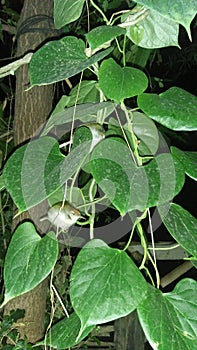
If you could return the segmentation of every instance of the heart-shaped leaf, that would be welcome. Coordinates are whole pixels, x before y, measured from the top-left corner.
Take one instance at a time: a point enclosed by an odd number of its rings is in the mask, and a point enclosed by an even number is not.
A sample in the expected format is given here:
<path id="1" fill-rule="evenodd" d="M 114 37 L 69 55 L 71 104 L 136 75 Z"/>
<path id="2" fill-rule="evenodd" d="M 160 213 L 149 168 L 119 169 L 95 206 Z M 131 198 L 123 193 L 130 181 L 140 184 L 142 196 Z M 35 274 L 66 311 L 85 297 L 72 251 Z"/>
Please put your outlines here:
<path id="1" fill-rule="evenodd" d="M 65 318 L 60 321 L 53 326 L 45 339 L 37 345 L 46 345 L 59 349 L 67 349 L 71 347 L 73 347 L 78 343 L 80 342 L 93 330 L 94 326 L 91 326 L 85 329 L 78 340 L 77 340 L 79 332 L 80 332 L 81 324 L 80 320 L 76 313 L 72 313 L 69 318 Z"/>
<path id="2" fill-rule="evenodd" d="M 197 152 L 182 151 L 179 149 L 175 147 L 171 147 L 172 154 L 175 156 L 182 165 L 184 169 L 186 174 L 192 178 L 192 179 L 197 180 Z"/>
<path id="3" fill-rule="evenodd" d="M 134 112 L 133 115 L 133 130 L 136 135 L 140 141 L 138 148 L 141 155 L 154 155 L 158 149 L 159 143 L 159 139 L 158 130 L 153 121 L 144 114 L 139 112 Z"/>
<path id="4" fill-rule="evenodd" d="M 139 319 L 146 336 L 150 344 L 154 350 L 194 350 L 197 346 L 197 307 L 196 302 L 197 286 L 197 282 L 191 279 L 184 279 L 177 284 L 173 292 L 165 294 L 158 290 L 150 286 L 148 292 L 146 299 L 143 299 L 141 304 L 137 308 Z"/>
<path id="5" fill-rule="evenodd" d="M 180 206 L 174 203 L 172 203 L 169 210 L 167 215 L 164 219 L 164 224 L 174 239 L 187 251 L 194 257 L 197 259 L 197 229 L 196 231 L 197 225 L 197 219 L 194 217 L 187 211 Z M 160 210 L 162 210 L 161 207 Z"/>
<path id="6" fill-rule="evenodd" d="M 184 170 L 175 164 L 171 154 L 165 153 L 159 155 L 155 157 L 145 166 L 137 166 L 134 161 L 133 156 L 125 142 L 121 143 L 117 137 L 110 137 L 100 142 L 93 151 L 90 162 L 90 170 L 97 183 L 123 217 L 128 211 L 136 209 L 142 211 L 149 207 L 157 206 L 168 201 L 173 199 L 176 194 L 180 191 L 183 185 L 184 174 Z"/>
<path id="7" fill-rule="evenodd" d="M 146 294 L 147 284 L 142 275 L 136 266 L 126 253 L 117 249 L 113 249 L 108 246 L 102 240 L 92 240 L 84 246 L 77 257 L 72 270 L 70 284 L 70 295 L 72 304 L 74 309 L 81 321 L 81 329 L 79 336 L 81 335 L 84 329 L 91 325 L 104 323 L 119 318 L 128 314 L 135 309 L 138 304 L 142 301 Z"/>
<path id="8" fill-rule="evenodd" d="M 54 0 L 54 15 L 55 27 L 58 29 L 76 20 L 80 17 L 83 7 L 85 0 L 63 0 L 65 1 L 59 0 Z"/>
<path id="9" fill-rule="evenodd" d="M 145 167 L 146 174 L 148 181 L 149 191 L 149 195 L 147 203 L 147 207 L 157 206 L 170 200 L 172 200 L 177 193 L 177 191 L 179 192 L 183 185 L 181 173 L 176 173 L 181 169 L 175 166 L 173 156 L 169 153 L 162 153 L 149 162 Z"/>
<path id="10" fill-rule="evenodd" d="M 135 25 L 130 25 L 132 26 L 127 27 L 127 35 L 135 44 L 147 49 L 159 48 L 169 46 L 179 46 L 178 43 L 179 25 L 171 20 L 163 16 L 157 12 L 153 10 L 151 10 L 148 15 L 141 21 Z M 133 15 L 129 15 L 126 20 L 128 24 L 131 16 L 131 24 Z"/>
<path id="11" fill-rule="evenodd" d="M 16 150 L 6 163 L 3 172 L 3 176 L 6 188 L 12 197 L 20 212 L 22 212 L 36 205 L 45 199 L 63 185 L 75 172 L 83 162 L 91 146 L 91 141 L 85 142 L 71 151 L 66 158 L 59 150 L 59 145 L 56 139 L 46 136 L 32 141 Z"/>
<path id="12" fill-rule="evenodd" d="M 33 55 L 30 64 L 30 80 L 31 86 L 38 85 L 45 85 L 57 82 L 65 79 L 75 75 L 80 72 L 89 67 L 109 54 L 112 50 L 112 48 L 109 48 L 92 56 L 89 59 L 85 54 L 85 43 L 81 40 L 71 36 L 67 36 L 63 38 L 55 41 L 51 41 L 47 43 L 43 46 L 37 51 Z"/>
<path id="13" fill-rule="evenodd" d="M 37 233 L 33 224 L 29 222 L 25 222 L 18 227 L 13 235 L 6 254 L 4 270 L 5 295 L 3 305 L 12 299 L 35 288 L 36 286 L 48 276 L 55 264 L 58 256 L 58 243 L 54 233 L 50 232 L 42 238 Z"/>
<path id="14" fill-rule="evenodd" d="M 125 142 L 120 142 L 120 138 L 113 138 L 109 138 L 102 141 L 97 145 L 93 151 L 90 162 L 90 168 L 94 178 L 103 191 L 123 217 L 129 210 L 135 209 L 144 210 L 146 207 L 148 195 L 148 181 L 143 167 L 137 167 Z M 143 192 L 141 191 L 143 186 Z"/>
<path id="15" fill-rule="evenodd" d="M 86 37 L 89 44 L 91 48 L 91 50 L 94 50 L 100 47 L 106 43 L 109 42 L 118 36 L 123 34 L 125 33 L 125 29 L 115 26 L 111 26 L 108 25 L 104 26 L 100 26 L 95 28 L 86 34 Z"/>
<path id="16" fill-rule="evenodd" d="M 96 122 L 97 118 L 97 112 L 101 111 L 106 114 L 106 116 L 110 114 L 114 109 L 114 106 L 112 102 L 103 102 L 101 103 L 86 103 L 68 108 L 64 109 L 64 106 L 60 106 L 57 111 L 52 114 L 47 123 L 42 134 L 42 135 L 46 135 L 54 126 L 63 125 L 67 124 L 67 127 L 64 132 L 69 131 L 71 128 L 73 117 L 74 116 L 75 121 L 79 120 L 85 123 L 94 122 Z"/>
<path id="17" fill-rule="evenodd" d="M 154 120 L 172 130 L 187 131 L 197 130 L 197 97 L 182 89 L 177 87 L 173 87 L 159 95 L 153 94 L 147 94 L 145 93 L 139 96 L 138 97 L 138 105 L 143 111 L 143 112 Z"/>
<path id="18" fill-rule="evenodd" d="M 192 21 L 196 14 L 196 10 L 197 6 L 196 0 L 188 0 L 187 2 L 187 6 L 185 6 L 185 1 L 183 0 L 176 0 L 168 2 L 169 1 L 147 0 L 139 0 L 138 3 L 143 5 L 148 8 L 155 10 L 159 13 L 163 15 L 163 16 L 183 25 L 187 31 L 190 38 L 191 39 L 190 25 Z"/>
<path id="19" fill-rule="evenodd" d="M 147 88 L 148 84 L 148 80 L 146 76 L 143 72 L 138 69 L 130 67 L 121 67 L 111 58 L 103 61 L 99 70 L 99 83 L 100 87 L 105 95 L 116 102 L 120 102 L 126 98 L 132 97 L 142 93 Z"/>
<path id="20" fill-rule="evenodd" d="M 79 105 L 87 103 L 98 103 L 100 100 L 100 96 L 99 91 L 97 87 L 98 84 L 97 81 L 91 80 L 83 80 L 83 81 L 75 86 L 70 92 L 69 97 L 68 95 L 69 101 L 63 106 L 65 107 L 69 107 L 73 106 L 77 103 L 77 105 Z"/>

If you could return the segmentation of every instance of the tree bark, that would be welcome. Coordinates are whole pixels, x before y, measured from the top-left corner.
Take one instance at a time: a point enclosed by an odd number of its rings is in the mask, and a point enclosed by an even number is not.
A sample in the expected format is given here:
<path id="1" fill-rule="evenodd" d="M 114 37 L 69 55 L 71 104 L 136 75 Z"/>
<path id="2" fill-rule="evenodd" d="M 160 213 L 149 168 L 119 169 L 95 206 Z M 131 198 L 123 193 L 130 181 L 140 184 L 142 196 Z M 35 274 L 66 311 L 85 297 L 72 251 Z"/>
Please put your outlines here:
<path id="1" fill-rule="evenodd" d="M 26 91 L 29 84 L 28 66 L 24 65 L 17 71 L 16 78 L 15 110 L 14 125 L 14 141 L 16 146 L 20 145 L 31 138 L 36 134 L 39 134 L 39 131 L 49 114 L 52 108 L 53 96 L 53 85 L 35 87 Z M 57 31 L 54 29 L 53 20 L 53 0 L 25 0 L 18 25 L 17 34 L 17 58 L 21 57 L 28 52 L 33 51 L 51 38 L 57 35 Z M 7 304 L 5 308 L 5 314 L 9 313 L 13 309 L 25 309 L 25 317 L 19 321 L 21 325 L 17 326 L 21 336 L 26 336 L 29 342 L 34 343 L 44 336 L 44 326 L 47 286 L 47 282 L 45 281 L 33 290 L 21 296 L 14 299 Z M 13 230 L 20 223 L 25 220 L 30 218 L 36 225 L 36 217 L 46 214 L 44 204 L 34 207 L 31 212 L 23 214 L 13 222 Z M 45 230 L 44 222 L 41 230 Z"/>

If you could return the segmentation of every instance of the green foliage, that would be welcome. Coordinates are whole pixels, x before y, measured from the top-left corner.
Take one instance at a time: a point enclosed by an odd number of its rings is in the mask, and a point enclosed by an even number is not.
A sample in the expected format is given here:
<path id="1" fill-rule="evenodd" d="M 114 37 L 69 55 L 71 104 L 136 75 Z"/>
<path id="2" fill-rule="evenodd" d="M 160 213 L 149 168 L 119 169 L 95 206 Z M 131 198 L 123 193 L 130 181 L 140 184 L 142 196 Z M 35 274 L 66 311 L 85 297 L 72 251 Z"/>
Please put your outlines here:
<path id="1" fill-rule="evenodd" d="M 135 309 L 137 306 L 146 296 L 147 284 L 137 267 L 124 251 L 113 249 L 108 246 L 101 240 L 92 240 L 82 249 L 77 258 L 72 271 L 70 282 L 70 294 L 72 304 L 81 321 L 81 327 L 79 337 L 88 326 L 104 323 L 119 318 L 128 314 Z M 88 303 L 84 303 L 84 300 L 88 300 Z"/>
<path id="2" fill-rule="evenodd" d="M 68 218 L 79 209 L 83 217 L 76 225 L 81 226 L 76 234 L 73 227 L 67 232 L 50 232 L 41 238 L 32 223 L 27 222 L 19 225 L 12 237 L 6 256 L 4 269 L 5 293 L 3 305 L 11 299 L 33 289 L 52 272 L 51 278 L 56 276 L 54 272 L 65 251 L 60 248 L 64 244 L 82 247 L 71 270 L 69 295 L 71 315 L 59 321 L 49 329 L 44 340 L 38 344 L 61 349 L 77 346 L 92 330 L 96 325 L 117 319 L 137 309 L 141 325 L 149 342 L 153 349 L 164 350 L 195 349 L 197 324 L 195 300 L 197 283 L 189 278 L 181 280 L 170 294 L 159 290 L 160 280 L 155 257 L 150 254 L 148 247 L 148 236 L 143 221 L 147 218 L 151 229 L 150 209 L 158 207 L 161 219 L 172 238 L 186 250 L 188 259 L 197 259 L 196 235 L 196 219 L 182 207 L 172 202 L 174 197 L 183 189 L 185 174 L 197 180 L 196 152 L 185 152 L 174 146 L 170 148 L 157 128 L 157 123 L 171 130 L 187 132 L 197 130 L 197 98 L 190 93 L 177 87 L 173 87 L 159 94 L 152 94 L 148 77 L 142 70 L 146 65 L 151 51 L 140 48 L 152 49 L 174 45 L 178 47 L 178 35 L 179 23 L 183 25 L 190 36 L 189 26 L 196 12 L 196 0 L 190 0 L 187 5 L 181 1 L 141 1 L 132 8 L 125 5 L 129 2 L 114 1 L 108 2 L 90 0 L 88 9 L 84 1 L 54 0 L 55 25 L 58 29 L 73 22 L 76 27 L 75 36 L 68 35 L 58 40 L 48 42 L 34 53 L 30 63 L 30 86 L 49 84 L 73 77 L 74 85 L 69 94 L 62 97 L 37 137 L 14 151 L 5 164 L 0 181 L 1 188 L 9 192 L 20 213 L 47 199 L 50 207 L 59 202 L 70 201 L 73 205 L 67 213 Z M 112 209 L 122 218 L 128 213 L 131 233 L 124 249 L 111 248 L 106 242 L 115 242 L 117 238 L 115 233 L 116 219 L 113 234 L 106 226 L 96 228 L 96 218 L 101 216 L 100 212 L 104 204 Z M 135 229 L 145 252 L 138 268 L 126 252 Z M 86 33 L 80 22 L 95 15 L 93 29 Z M 95 233 L 104 229 L 106 241 L 98 239 Z M 65 299 L 68 285 L 60 285 Z M 61 297 L 57 294 L 64 312 L 68 315 Z M 120 225 L 118 234 L 123 236 L 124 228 Z M 61 243 L 58 257 L 58 238 Z M 151 269 L 146 263 L 149 258 Z M 19 348 L 26 347 L 22 342 Z M 112 217 L 109 224 L 113 224 Z"/>
<path id="3" fill-rule="evenodd" d="M 179 130 L 189 131 L 196 130 L 197 126 L 197 97 L 177 87 L 173 87 L 159 95 L 154 94 L 150 94 L 144 93 L 138 97 L 138 104 L 141 109 L 149 116 L 154 120 L 170 129 L 175 130 Z"/>
<path id="4" fill-rule="evenodd" d="M 41 238 L 36 232 L 33 224 L 27 222 L 22 224 L 16 229 L 9 246 L 6 256 L 4 270 L 4 277 L 5 289 L 4 304 L 15 297 L 31 290 L 48 276 L 57 260 L 58 250 L 58 244 L 54 233 L 50 232 L 41 239 Z M 42 262 L 39 260 L 42 256 Z"/>
<path id="5" fill-rule="evenodd" d="M 77 344 L 87 336 L 94 328 L 94 326 L 90 326 L 85 329 L 82 333 L 80 337 L 78 337 L 81 326 L 81 323 L 79 318 L 76 313 L 72 313 L 69 318 L 65 318 L 60 321 L 53 326 L 47 336 L 45 341 L 38 344 L 43 345 L 47 344 L 46 345 L 54 347 L 54 348 L 63 349 L 71 347 Z"/>
<path id="6" fill-rule="evenodd" d="M 46 44 L 39 50 L 34 54 L 30 64 L 30 77 L 31 85 L 44 85 L 56 82 L 75 75 L 80 72 L 94 64 L 98 61 L 102 59 L 106 56 L 111 52 L 111 48 L 105 50 L 89 58 L 85 54 L 85 44 L 82 40 L 75 37 L 68 36 L 61 39 L 57 41 L 53 41 Z M 47 75 L 50 70 L 51 74 Z M 40 73 L 38 70 L 40 66 Z"/>
<path id="7" fill-rule="evenodd" d="M 36 205 L 56 191 L 59 188 L 73 175 L 84 161 L 88 150 L 91 146 L 91 141 L 84 142 L 80 147 L 76 148 L 66 157 L 60 152 L 58 142 L 53 138 L 46 136 L 33 141 L 28 144 L 21 147 L 10 157 L 4 168 L 3 175 L 5 186 L 10 193 L 20 212 L 22 212 Z"/>
<path id="8" fill-rule="evenodd" d="M 140 321 L 146 336 L 153 349 L 163 350 L 172 349 L 188 350 L 195 349 L 197 344 L 197 318 L 195 298 L 197 290 L 197 282 L 190 279 L 184 279 L 176 285 L 175 289 L 170 293 L 163 294 L 158 290 L 150 286 L 147 295 L 146 299 L 144 299 L 137 309 Z"/>
<path id="9" fill-rule="evenodd" d="M 159 13 L 151 9 L 148 14 L 143 21 L 139 22 L 139 24 L 133 25 L 127 27 L 127 34 L 128 38 L 132 40 L 135 44 L 147 49 L 158 48 L 169 46 L 178 46 L 178 38 L 179 28 L 178 24 L 167 18 L 166 18 Z M 131 20 L 132 22 L 132 15 L 126 18 L 125 26 Z"/>
<path id="10" fill-rule="evenodd" d="M 110 45 L 111 41 L 117 37 L 125 33 L 125 30 L 117 26 L 101 26 L 94 29 L 88 33 L 86 35 L 87 40 L 92 51 L 101 47 L 106 43 Z"/>
<path id="11" fill-rule="evenodd" d="M 178 23 L 182 24 L 184 26 L 188 33 L 189 37 L 191 37 L 190 30 L 190 25 L 193 19 L 196 14 L 197 1 L 195 0 L 188 0 L 187 2 L 187 6 L 185 6 L 185 1 L 181 0 L 176 0 L 172 2 L 165 1 L 159 0 L 140 0 L 138 2 L 148 8 L 156 10 L 157 12 L 162 14 L 164 17 L 169 18 L 175 22 Z"/>
<path id="12" fill-rule="evenodd" d="M 65 0 L 63 1 L 59 0 L 55 0 L 54 3 L 54 15 L 55 25 L 57 29 L 58 29 L 76 20 L 80 17 L 85 0 Z"/>
<path id="13" fill-rule="evenodd" d="M 129 67 L 121 67 L 111 58 L 103 61 L 100 67 L 99 72 L 99 85 L 105 95 L 112 100 L 118 103 L 127 98 L 132 97 L 138 95 L 143 92 L 147 88 L 148 84 L 147 78 L 143 72 L 135 68 Z"/>
<path id="14" fill-rule="evenodd" d="M 181 246 L 183 246 L 186 251 L 188 251 L 197 261 L 197 252 L 196 237 L 196 233 L 195 229 L 197 226 L 197 219 L 193 217 L 190 213 L 181 207 L 174 203 L 171 204 L 171 205 L 168 213 L 164 220 L 164 224 L 170 233 Z"/>

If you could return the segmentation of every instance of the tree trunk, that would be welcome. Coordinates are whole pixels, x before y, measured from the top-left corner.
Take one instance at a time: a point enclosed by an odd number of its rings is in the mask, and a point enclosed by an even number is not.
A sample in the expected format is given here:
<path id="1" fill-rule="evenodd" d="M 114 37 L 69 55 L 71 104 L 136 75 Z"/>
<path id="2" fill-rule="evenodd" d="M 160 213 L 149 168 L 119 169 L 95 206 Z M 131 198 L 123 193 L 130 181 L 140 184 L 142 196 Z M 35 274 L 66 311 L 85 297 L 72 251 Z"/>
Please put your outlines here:
<path id="1" fill-rule="evenodd" d="M 24 65 L 17 71 L 16 78 L 15 110 L 14 127 L 14 139 L 16 147 L 37 134 L 48 116 L 52 108 L 53 96 L 53 85 L 47 86 L 35 87 L 27 91 L 25 91 L 29 84 L 28 66 Z M 17 36 L 17 58 L 21 57 L 28 52 L 34 51 L 39 46 L 57 34 L 53 24 L 53 0 L 25 0 L 18 25 Z M 9 313 L 11 309 L 25 309 L 25 317 L 19 321 L 21 325 L 17 327 L 22 337 L 26 336 L 29 342 L 33 343 L 40 339 L 44 336 L 44 324 L 46 301 L 47 283 L 45 280 L 35 289 L 21 296 L 14 299 L 7 304 L 5 308 L 5 313 Z M 13 230 L 20 223 L 27 218 L 36 223 L 35 217 L 37 212 L 41 216 L 42 212 L 46 215 L 45 207 L 43 205 L 35 207 L 31 213 L 24 213 L 13 222 Z M 42 230 L 46 228 L 43 225 Z"/>

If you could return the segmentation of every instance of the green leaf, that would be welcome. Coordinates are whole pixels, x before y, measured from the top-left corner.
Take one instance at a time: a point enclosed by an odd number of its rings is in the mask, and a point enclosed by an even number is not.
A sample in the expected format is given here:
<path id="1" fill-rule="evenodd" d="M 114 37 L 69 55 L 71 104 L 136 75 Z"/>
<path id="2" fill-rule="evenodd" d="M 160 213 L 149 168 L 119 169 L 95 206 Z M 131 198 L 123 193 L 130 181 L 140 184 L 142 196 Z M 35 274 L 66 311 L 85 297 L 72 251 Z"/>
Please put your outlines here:
<path id="1" fill-rule="evenodd" d="M 6 254 L 4 270 L 5 295 L 3 304 L 6 304 L 10 300 L 33 289 L 48 276 L 55 264 L 58 256 L 58 243 L 54 233 L 50 232 L 42 238 L 37 233 L 33 224 L 29 222 L 25 222 L 18 227 L 14 233 L 10 243 Z"/>
<path id="2" fill-rule="evenodd" d="M 170 200 L 172 200 L 177 193 L 176 190 L 180 191 L 180 187 L 183 185 L 182 181 L 182 177 L 179 177 L 180 174 L 176 174 L 177 168 L 175 167 L 174 160 L 171 154 L 167 153 L 163 153 L 157 156 L 146 165 L 144 166 L 146 174 L 148 181 L 149 195 L 147 203 L 147 207 L 157 206 Z M 143 191 L 144 189 L 143 185 L 142 183 Z"/>
<path id="3" fill-rule="evenodd" d="M 97 112 L 102 111 L 107 115 L 111 114 L 114 109 L 114 107 L 113 103 L 109 102 L 101 102 L 97 103 L 88 103 L 67 108 L 52 114 L 47 123 L 42 134 L 45 135 L 52 129 L 52 127 L 65 124 L 69 124 L 67 126 L 68 131 L 70 130 L 73 119 L 78 120 L 78 119 L 84 123 L 95 122 L 96 122 L 97 118 Z M 66 129 L 64 129 L 65 131 L 66 133 Z"/>
<path id="4" fill-rule="evenodd" d="M 119 138 L 113 138 L 108 138 L 100 142 L 93 151 L 90 163 L 91 172 L 97 183 L 115 207 L 120 213 L 123 216 L 129 211 L 136 209 L 142 211 L 149 207 L 157 206 L 170 200 L 179 192 L 183 185 L 183 177 L 176 173 L 181 169 L 175 165 L 172 155 L 167 153 L 161 154 L 153 158 L 147 165 L 143 166 L 137 167 L 133 160 L 131 153 L 126 144 L 119 142 Z"/>
<path id="5" fill-rule="evenodd" d="M 65 79 L 75 75 L 81 72 L 106 56 L 113 50 L 110 48 L 92 56 L 89 59 L 85 54 L 85 43 L 80 39 L 70 36 L 68 36 L 61 39 L 55 41 L 51 41 L 47 43 L 34 53 L 30 62 L 30 80 L 31 86 L 38 85 L 45 85 L 57 82 Z"/>
<path id="6" fill-rule="evenodd" d="M 138 65 L 138 67 L 144 69 L 146 66 L 149 58 L 151 54 L 152 50 L 146 49 L 143 48 L 134 44 L 126 51 L 125 57 L 126 55 L 126 63 L 131 64 L 134 66 Z"/>
<path id="7" fill-rule="evenodd" d="M 55 27 L 58 29 L 78 19 L 80 16 L 82 12 L 83 7 L 85 0 L 54 0 L 54 15 Z"/>
<path id="8" fill-rule="evenodd" d="M 136 209 L 142 210 L 146 207 L 148 192 L 147 179 L 143 168 L 137 168 L 134 162 L 131 154 L 126 144 L 119 141 L 119 139 L 114 137 L 115 138 L 108 138 L 102 141 L 94 148 L 90 162 L 90 168 L 93 176 L 100 187 L 116 208 L 123 217 L 129 210 Z M 140 190 L 143 185 L 143 192 Z"/>
<path id="9" fill-rule="evenodd" d="M 111 26 L 107 25 L 105 26 L 99 26 L 95 28 L 86 34 L 86 37 L 92 51 L 98 48 L 103 46 L 106 43 L 110 42 L 115 38 L 125 33 L 125 29 L 115 26 Z"/>
<path id="10" fill-rule="evenodd" d="M 144 114 L 139 112 L 133 112 L 133 130 L 135 134 L 140 141 L 138 148 L 140 154 L 145 155 L 153 155 L 157 152 L 159 144 L 159 138 L 158 131 L 156 127 L 154 122 L 148 117 Z"/>
<path id="11" fill-rule="evenodd" d="M 141 156 L 154 155 L 158 149 L 159 143 L 159 139 L 158 130 L 154 122 L 148 117 L 144 114 L 139 112 L 131 112 L 131 118 L 132 128 L 134 133 L 137 137 L 140 142 L 138 146 L 138 151 Z M 115 135 L 114 133 L 123 137 L 124 137 L 118 121 L 114 118 L 110 118 L 109 121 L 107 134 Z M 125 113 L 121 109 L 117 107 L 116 111 L 123 127 L 126 133 L 129 142 L 131 138 L 129 128 L 128 124 L 126 121 Z M 130 114 L 129 110 L 128 111 Z"/>
<path id="12" fill-rule="evenodd" d="M 3 176 L 6 188 L 12 197 L 20 212 L 22 212 L 32 207 L 41 202 L 63 185 L 77 170 L 83 162 L 91 146 L 91 142 L 85 142 L 71 151 L 67 157 L 63 156 L 59 150 L 59 145 L 56 139 L 46 136 L 36 140 L 34 140 L 16 150 L 12 156 L 8 160 L 3 170 Z"/>
<path id="13" fill-rule="evenodd" d="M 81 83 L 76 85 L 71 91 L 69 95 L 69 100 L 67 104 L 64 106 L 69 107 L 74 106 L 76 102 L 76 97 L 78 97 L 77 100 L 77 104 L 92 103 L 96 103 L 100 101 L 100 96 L 99 91 L 97 87 L 98 84 L 97 81 L 91 80 L 83 80 Z"/>
<path id="14" fill-rule="evenodd" d="M 182 165 L 184 169 L 186 174 L 190 177 L 195 180 L 197 180 L 197 152 L 195 152 L 183 151 L 175 147 L 171 147 L 172 154 L 177 158 Z"/>
<path id="15" fill-rule="evenodd" d="M 139 0 L 138 3 L 143 5 L 148 8 L 155 10 L 159 13 L 163 15 L 163 16 L 183 25 L 187 31 L 190 38 L 191 40 L 190 25 L 191 23 L 196 14 L 197 10 L 197 1 L 195 0 L 188 0 L 186 5 L 184 0 L 165 1 L 161 0 L 160 1 L 156 0 Z"/>
<path id="16" fill-rule="evenodd" d="M 70 295 L 72 304 L 74 309 L 81 321 L 81 327 L 80 336 L 84 329 L 91 325 L 104 323 L 119 318 L 128 314 L 135 309 L 138 304 L 142 301 L 146 294 L 147 284 L 142 275 L 136 266 L 126 253 L 117 249 L 110 248 L 102 240 L 92 240 L 85 245 L 80 252 L 75 262 L 71 273 L 70 288 Z"/>
<path id="17" fill-rule="evenodd" d="M 54 348 L 61 349 L 66 349 L 72 347 L 77 344 L 81 342 L 93 329 L 95 327 L 94 325 L 86 328 L 82 333 L 79 339 L 77 340 L 78 335 L 80 331 L 81 325 L 80 319 L 79 318 L 76 313 L 72 313 L 69 318 L 65 318 L 60 321 L 53 326 L 50 330 L 50 331 L 44 341 L 38 343 L 40 344 L 37 345 L 45 345 L 50 346 Z"/>
<path id="18" fill-rule="evenodd" d="M 88 123 L 87 125 L 83 125 L 76 129 L 73 140 L 73 148 L 74 148 L 82 144 L 86 141 L 92 140 L 91 141 L 91 146 L 89 152 L 93 151 L 92 150 L 96 145 L 97 144 L 105 138 L 105 131 L 101 124 L 97 123 Z"/>
<path id="19" fill-rule="evenodd" d="M 0 177 L 0 190 L 1 192 L 4 188 L 5 190 L 4 180 L 2 174 Z"/>
<path id="20" fill-rule="evenodd" d="M 176 186 L 175 193 L 178 194 L 180 192 L 184 185 L 185 181 L 185 170 L 183 165 L 178 159 L 174 153 L 172 149 L 174 148 L 172 146 L 171 148 L 171 152 L 173 159 L 175 169 L 176 179 Z"/>
<path id="21" fill-rule="evenodd" d="M 83 193 L 81 189 L 77 187 L 67 187 L 66 196 L 66 198 L 65 195 L 65 188 L 63 185 L 63 187 L 59 189 L 54 193 L 50 196 L 48 197 L 48 201 L 51 207 L 58 203 L 65 201 L 63 200 L 65 199 L 69 202 L 73 203 L 74 206 L 77 207 L 85 204 L 85 199 Z M 71 201 L 70 199 L 70 195 L 72 199 Z"/>
<path id="22" fill-rule="evenodd" d="M 135 44 L 147 49 L 152 49 L 165 47 L 172 46 L 179 46 L 178 43 L 179 25 L 171 20 L 166 18 L 155 11 L 151 10 L 148 15 L 141 21 L 135 25 L 129 26 L 126 33 L 129 39 L 131 39 Z M 129 18 L 130 16 L 132 20 L 132 14 L 125 19 L 129 22 Z"/>
<path id="23" fill-rule="evenodd" d="M 116 102 L 121 102 L 123 99 L 135 96 L 143 92 L 147 88 L 148 84 L 148 80 L 146 76 L 143 72 L 138 69 L 130 67 L 121 67 L 111 58 L 103 61 L 99 70 L 99 85 L 105 95 Z"/>
<path id="24" fill-rule="evenodd" d="M 196 304 L 197 282 L 191 279 L 184 279 L 177 284 L 174 290 L 170 293 L 164 294 L 159 290 L 150 286 L 146 297 L 137 308 L 139 319 L 145 334 L 149 342 L 153 349 L 158 350 L 193 350 L 197 348 L 197 308 Z"/>
<path id="25" fill-rule="evenodd" d="M 173 87 L 159 95 L 153 94 L 149 94 L 145 93 L 138 96 L 138 105 L 143 111 L 147 115 L 154 120 L 170 129 L 180 131 L 188 131 L 197 130 L 197 97 L 182 89 L 177 87 Z"/>
<path id="26" fill-rule="evenodd" d="M 174 203 L 172 203 L 169 210 L 167 215 L 164 219 L 163 222 L 167 229 L 170 233 L 173 238 L 187 251 L 194 257 L 197 259 L 197 233 L 196 229 L 197 225 L 197 219 L 194 217 L 187 211 L 180 206 Z M 160 208 L 161 214 L 162 212 L 162 208 Z"/>

